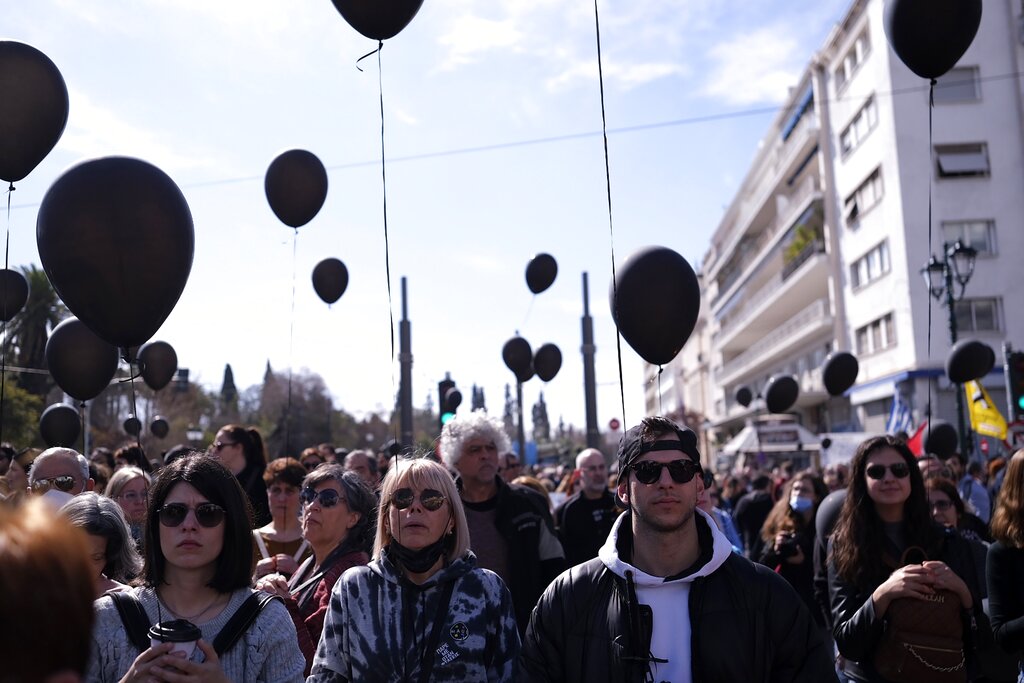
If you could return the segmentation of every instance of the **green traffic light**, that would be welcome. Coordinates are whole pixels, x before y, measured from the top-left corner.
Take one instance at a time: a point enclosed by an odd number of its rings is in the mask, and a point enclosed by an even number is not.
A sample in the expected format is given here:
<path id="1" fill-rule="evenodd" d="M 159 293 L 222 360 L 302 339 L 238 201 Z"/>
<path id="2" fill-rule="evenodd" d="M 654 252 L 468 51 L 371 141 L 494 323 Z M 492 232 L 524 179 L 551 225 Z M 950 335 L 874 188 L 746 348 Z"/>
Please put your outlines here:
<path id="1" fill-rule="evenodd" d="M 1024 395 L 1022 395 L 1018 397 L 1017 404 L 1019 408 L 1023 411 L 1024 411 Z"/>

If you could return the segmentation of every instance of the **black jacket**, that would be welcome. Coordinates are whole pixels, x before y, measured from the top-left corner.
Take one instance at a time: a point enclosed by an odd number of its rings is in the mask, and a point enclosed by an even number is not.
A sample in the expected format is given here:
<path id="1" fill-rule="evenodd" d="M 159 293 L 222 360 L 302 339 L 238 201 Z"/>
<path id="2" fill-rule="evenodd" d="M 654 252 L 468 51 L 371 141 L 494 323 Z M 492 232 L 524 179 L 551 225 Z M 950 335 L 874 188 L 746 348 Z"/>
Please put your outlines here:
<path id="1" fill-rule="evenodd" d="M 605 490 L 600 499 L 593 501 L 586 498 L 579 492 L 570 497 L 555 513 L 559 534 L 565 553 L 568 567 L 580 564 L 596 557 L 599 549 L 607 537 L 615 520 L 622 511 L 617 505 L 616 497 L 611 491 Z"/>
<path id="2" fill-rule="evenodd" d="M 836 680 L 831 651 L 803 603 L 784 580 L 771 571 L 731 552 L 722 564 L 710 574 L 693 580 L 688 600 L 691 629 L 690 658 L 694 683 L 742 682 L 823 683 Z M 532 682 L 642 683 L 648 671 L 647 658 L 635 654 L 650 651 L 652 616 L 650 607 L 638 603 L 632 585 L 612 571 L 598 558 L 567 570 L 548 588 L 534 611 L 524 642 L 520 665 L 520 681 Z M 711 534 L 702 518 L 697 522 L 704 552 Z"/>

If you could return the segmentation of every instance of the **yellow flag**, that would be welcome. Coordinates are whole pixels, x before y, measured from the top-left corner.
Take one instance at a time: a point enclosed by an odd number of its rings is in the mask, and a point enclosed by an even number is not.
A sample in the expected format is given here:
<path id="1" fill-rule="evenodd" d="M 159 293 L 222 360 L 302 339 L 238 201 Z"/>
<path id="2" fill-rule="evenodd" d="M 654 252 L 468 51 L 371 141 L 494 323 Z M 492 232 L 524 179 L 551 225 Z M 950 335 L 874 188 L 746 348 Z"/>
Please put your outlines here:
<path id="1" fill-rule="evenodd" d="M 976 381 L 972 380 L 965 383 L 964 388 L 967 400 L 971 426 L 972 430 L 980 435 L 994 437 L 1005 441 L 1007 434 L 1007 424 L 1002 415 L 993 403 L 988 393 L 982 385 Z"/>

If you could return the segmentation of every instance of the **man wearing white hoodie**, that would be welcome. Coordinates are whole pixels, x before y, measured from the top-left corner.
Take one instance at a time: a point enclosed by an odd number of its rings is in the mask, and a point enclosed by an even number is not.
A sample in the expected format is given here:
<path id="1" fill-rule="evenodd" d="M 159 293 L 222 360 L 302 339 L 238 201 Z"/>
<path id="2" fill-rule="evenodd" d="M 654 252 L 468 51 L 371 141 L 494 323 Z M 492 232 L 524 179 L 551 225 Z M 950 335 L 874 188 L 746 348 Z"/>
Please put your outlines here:
<path id="1" fill-rule="evenodd" d="M 532 614 L 523 645 L 520 680 L 552 682 L 679 683 L 780 681 L 816 683 L 836 681 L 830 650 L 802 600 L 782 577 L 731 552 L 731 545 L 708 515 L 695 507 L 702 488 L 700 460 L 695 433 L 661 417 L 649 417 L 625 433 L 618 450 L 619 478 L 617 493 L 629 509 L 616 522 L 598 557 L 564 572 L 548 587 Z"/>

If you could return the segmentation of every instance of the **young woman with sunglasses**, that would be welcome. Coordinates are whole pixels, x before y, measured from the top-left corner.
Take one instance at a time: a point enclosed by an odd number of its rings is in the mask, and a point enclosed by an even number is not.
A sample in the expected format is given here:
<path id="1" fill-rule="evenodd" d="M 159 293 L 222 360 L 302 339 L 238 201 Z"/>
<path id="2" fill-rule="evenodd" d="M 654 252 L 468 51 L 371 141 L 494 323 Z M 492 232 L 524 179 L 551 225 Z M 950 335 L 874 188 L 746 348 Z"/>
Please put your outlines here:
<path id="1" fill-rule="evenodd" d="M 263 475 L 272 521 L 268 524 L 253 531 L 256 547 L 257 560 L 254 580 L 273 574 L 278 574 L 287 579 L 312 552 L 308 541 L 303 538 L 299 518 L 301 486 L 307 471 L 295 458 L 285 457 L 275 459 L 268 464 Z"/>
<path id="2" fill-rule="evenodd" d="M 101 682 L 168 681 L 200 680 L 210 682 L 282 681 L 287 683 L 301 681 L 304 661 L 298 648 L 291 620 L 283 604 L 275 600 L 263 608 L 232 647 L 218 655 L 211 644 L 253 592 L 250 587 L 254 559 L 250 512 L 242 490 L 232 473 L 212 458 L 198 453 L 180 459 L 163 469 L 151 489 L 145 535 L 144 565 L 139 586 L 130 592 L 139 601 L 150 624 L 181 619 L 193 623 L 203 634 L 190 659 L 170 654 L 172 642 L 141 650 L 134 646 L 112 597 L 98 599 L 88 680 Z"/>
<path id="3" fill-rule="evenodd" d="M 516 676 L 516 661 L 520 644 L 511 597 L 498 575 L 477 567 L 469 545 L 469 532 L 461 501 L 451 475 L 442 465 L 429 459 L 399 460 L 386 474 L 382 484 L 373 561 L 368 566 L 349 569 L 336 584 L 308 683 L 372 682 L 387 681 L 450 683 L 466 681 L 514 681 Z"/>
<path id="4" fill-rule="evenodd" d="M 959 535 L 936 524 L 931 518 L 923 479 L 914 456 L 904 442 L 892 436 L 872 437 L 860 444 L 850 465 L 850 485 L 829 546 L 828 575 L 834 626 L 833 633 L 839 652 L 846 660 L 845 673 L 851 680 L 881 682 L 886 680 L 878 674 L 873 661 L 886 626 L 886 614 L 895 599 L 926 600 L 940 590 L 952 591 L 960 600 L 969 670 L 973 666 L 970 644 L 981 608 L 978 580 L 969 547 Z M 919 547 L 929 560 L 901 567 L 904 551 Z"/>
<path id="5" fill-rule="evenodd" d="M 238 480 L 246 494 L 253 511 L 255 528 L 263 527 L 272 521 L 267 498 L 267 489 L 263 476 L 268 460 L 265 447 L 261 433 L 254 427 L 246 427 L 235 424 L 228 424 L 219 429 L 213 442 L 207 452 L 227 467 Z"/>
<path id="6" fill-rule="evenodd" d="M 287 581 L 284 576 L 272 574 L 259 581 L 256 588 L 283 598 L 295 625 L 300 649 L 306 659 L 307 674 L 323 629 L 325 616 L 329 608 L 332 589 L 343 573 L 351 567 L 366 564 L 370 559 L 366 549 L 371 541 L 377 501 L 375 495 L 355 472 L 346 472 L 338 463 L 319 466 L 304 478 L 300 496 L 302 507 L 302 534 L 314 552 Z"/>

